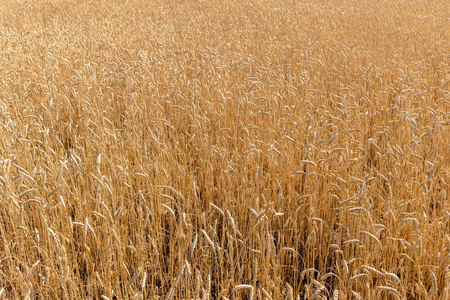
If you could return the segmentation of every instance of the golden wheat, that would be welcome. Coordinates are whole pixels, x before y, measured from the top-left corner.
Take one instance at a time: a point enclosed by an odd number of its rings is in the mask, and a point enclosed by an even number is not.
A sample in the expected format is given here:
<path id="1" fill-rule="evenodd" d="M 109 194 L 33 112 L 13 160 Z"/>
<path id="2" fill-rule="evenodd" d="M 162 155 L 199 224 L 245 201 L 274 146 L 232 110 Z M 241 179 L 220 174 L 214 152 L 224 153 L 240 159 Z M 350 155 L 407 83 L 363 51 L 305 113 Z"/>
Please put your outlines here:
<path id="1" fill-rule="evenodd" d="M 51 0 L 3 0 L 0 9 L 0 296 L 9 299 L 303 299 L 307 298 L 362 299 L 440 299 L 449 297 L 450 155 L 450 8 L 445 0 L 390 1 L 344 0 L 319 1 L 275 0 L 235 1 Z"/>

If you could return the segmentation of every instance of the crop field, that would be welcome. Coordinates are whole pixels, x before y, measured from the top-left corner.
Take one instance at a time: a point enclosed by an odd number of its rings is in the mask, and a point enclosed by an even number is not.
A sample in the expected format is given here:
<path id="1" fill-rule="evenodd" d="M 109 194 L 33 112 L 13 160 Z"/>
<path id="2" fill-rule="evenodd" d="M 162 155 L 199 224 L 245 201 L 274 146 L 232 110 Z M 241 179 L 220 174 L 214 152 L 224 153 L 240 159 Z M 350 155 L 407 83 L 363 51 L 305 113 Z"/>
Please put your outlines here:
<path id="1" fill-rule="evenodd" d="M 450 7 L 447 0 L 332 0 L 328 1 L 298 0 L 213 1 L 209 0 L 4 0 L 0 2 L 0 299 L 268 299 L 450 299 Z"/>

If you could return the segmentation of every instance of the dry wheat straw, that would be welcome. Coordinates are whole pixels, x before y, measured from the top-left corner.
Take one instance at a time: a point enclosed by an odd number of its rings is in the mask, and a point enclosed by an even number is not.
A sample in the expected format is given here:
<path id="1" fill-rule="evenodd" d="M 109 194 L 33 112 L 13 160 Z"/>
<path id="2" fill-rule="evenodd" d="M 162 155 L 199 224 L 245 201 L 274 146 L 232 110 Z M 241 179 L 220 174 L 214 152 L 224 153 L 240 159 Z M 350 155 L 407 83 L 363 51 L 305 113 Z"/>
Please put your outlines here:
<path id="1" fill-rule="evenodd" d="M 250 289 L 249 299 L 252 300 L 253 300 L 254 294 L 254 287 L 251 285 L 242 284 L 240 285 L 235 286 L 235 287 L 232 291 L 232 293 L 236 293 L 236 291 L 243 289 Z"/>
<path id="2" fill-rule="evenodd" d="M 339 290 L 335 289 L 333 293 L 333 300 L 339 300 Z"/>
<path id="3" fill-rule="evenodd" d="M 196 300 L 199 299 L 200 293 L 200 289 L 202 281 L 201 275 L 199 270 L 197 269 L 196 268 L 195 275 L 195 284 L 194 293 L 194 297 Z"/>
<path id="4" fill-rule="evenodd" d="M 142 269 L 141 265 L 134 273 L 132 277 L 129 280 L 127 284 L 130 285 L 133 283 L 140 274 L 142 270 Z"/>
<path id="5" fill-rule="evenodd" d="M 287 297 L 288 300 L 293 300 L 294 298 L 293 290 L 290 284 L 288 283 L 286 283 Z"/>
<path id="6" fill-rule="evenodd" d="M 190 251 L 190 256 L 192 257 L 194 253 L 198 240 L 198 233 L 195 233 L 194 236 L 191 246 Z"/>
<path id="7" fill-rule="evenodd" d="M 209 205 L 212 207 L 218 212 L 223 216 L 221 217 L 225 217 L 225 215 L 223 211 L 217 206 L 214 204 L 210 202 Z"/>
<path id="8" fill-rule="evenodd" d="M 269 293 L 263 288 L 260 289 L 263 291 L 263 292 L 267 299 L 272 300 L 273 300 Z"/>
<path id="9" fill-rule="evenodd" d="M 367 235 L 371 238 L 381 247 L 382 247 L 382 245 L 380 241 L 376 236 L 371 233 L 367 231 L 361 231 L 361 233 L 363 233 Z"/>
<path id="10" fill-rule="evenodd" d="M 211 288 L 211 274 L 208 274 L 207 279 L 206 286 L 206 290 L 204 291 L 203 300 L 208 300 L 210 298 Z"/>
<path id="11" fill-rule="evenodd" d="M 168 293 L 165 298 L 165 300 L 168 300 L 173 298 L 175 291 L 177 285 L 184 271 L 185 267 L 185 265 L 183 265 L 179 271 Z"/>
<path id="12" fill-rule="evenodd" d="M 141 283 L 141 290 L 144 291 L 145 289 L 147 277 L 147 273 L 145 270 L 144 273 Z"/>
<path id="13" fill-rule="evenodd" d="M 363 265 L 359 268 L 363 268 L 367 270 L 371 271 L 380 276 L 384 277 L 385 275 L 385 274 L 374 268 L 370 266 L 364 265 Z"/>
<path id="14" fill-rule="evenodd" d="M 207 241 L 210 247 L 213 251 L 215 251 L 215 247 L 213 242 L 209 236 L 206 232 L 206 231 L 202 229 L 202 231 L 201 229 L 202 233 Z"/>
<path id="15" fill-rule="evenodd" d="M 240 235 L 237 229 L 236 224 L 230 212 L 228 211 L 230 210 L 226 210 L 226 212 L 227 218 L 230 224 L 232 229 L 233 229 L 234 234 L 238 234 Z"/>
<path id="16" fill-rule="evenodd" d="M 398 299 L 402 299 L 401 295 L 395 288 L 387 286 L 377 286 L 376 289 L 379 290 L 384 290 L 390 293 L 395 295 L 397 298 Z"/>
<path id="17" fill-rule="evenodd" d="M 433 297 L 437 297 L 438 290 L 438 286 L 436 276 L 434 272 L 432 271 L 430 272 L 431 276 L 431 293 Z"/>

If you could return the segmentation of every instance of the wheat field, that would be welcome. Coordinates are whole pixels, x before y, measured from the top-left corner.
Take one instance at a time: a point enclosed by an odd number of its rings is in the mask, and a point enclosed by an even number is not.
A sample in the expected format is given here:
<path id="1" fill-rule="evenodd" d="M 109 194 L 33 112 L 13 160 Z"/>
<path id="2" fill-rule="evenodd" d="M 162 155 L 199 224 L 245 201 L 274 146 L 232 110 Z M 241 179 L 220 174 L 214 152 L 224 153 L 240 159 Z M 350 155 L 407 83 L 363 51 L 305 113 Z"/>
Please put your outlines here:
<path id="1" fill-rule="evenodd" d="M 316 1 L 270 0 L 239 1 L 186 0 L 182 1 L 104 0 L 5 0 L 0 3 L 0 299 L 450 299 L 450 7 L 446 0 L 387 1 L 345 0 Z"/>

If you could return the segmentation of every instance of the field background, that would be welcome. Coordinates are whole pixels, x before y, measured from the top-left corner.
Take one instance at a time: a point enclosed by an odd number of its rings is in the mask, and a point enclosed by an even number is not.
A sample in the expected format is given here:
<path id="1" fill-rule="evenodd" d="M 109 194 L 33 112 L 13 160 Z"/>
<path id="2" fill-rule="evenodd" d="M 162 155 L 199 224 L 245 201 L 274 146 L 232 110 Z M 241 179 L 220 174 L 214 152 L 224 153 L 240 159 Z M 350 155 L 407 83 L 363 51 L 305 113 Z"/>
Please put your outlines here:
<path id="1" fill-rule="evenodd" d="M 450 292 L 450 126 L 450 8 L 447 0 L 389 1 L 340 0 L 322 1 L 225 1 L 5 0 L 0 3 L 0 292 L 2 299 L 356 299 L 448 299 Z"/>

